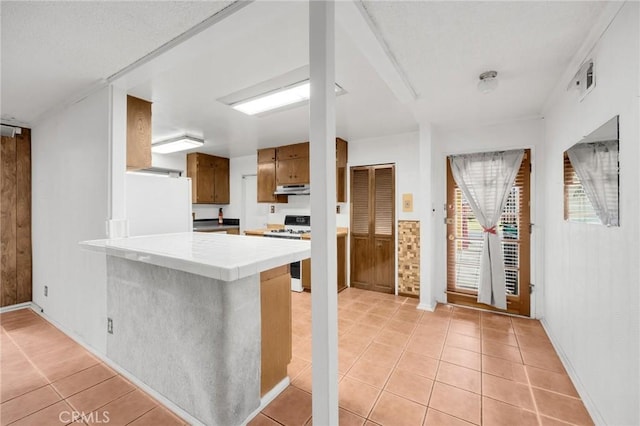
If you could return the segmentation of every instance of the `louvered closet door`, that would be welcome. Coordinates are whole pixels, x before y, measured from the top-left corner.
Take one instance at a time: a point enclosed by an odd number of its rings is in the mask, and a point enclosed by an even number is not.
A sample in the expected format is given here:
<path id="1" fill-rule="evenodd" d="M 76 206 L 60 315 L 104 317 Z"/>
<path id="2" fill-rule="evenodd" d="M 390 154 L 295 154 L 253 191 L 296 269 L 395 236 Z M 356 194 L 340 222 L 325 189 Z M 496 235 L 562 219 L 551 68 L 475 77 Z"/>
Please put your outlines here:
<path id="1" fill-rule="evenodd" d="M 353 167 L 351 170 L 351 284 L 359 288 L 373 290 L 388 293 L 394 293 L 395 287 L 395 236 L 394 232 L 395 214 L 395 169 L 393 165 Z"/>

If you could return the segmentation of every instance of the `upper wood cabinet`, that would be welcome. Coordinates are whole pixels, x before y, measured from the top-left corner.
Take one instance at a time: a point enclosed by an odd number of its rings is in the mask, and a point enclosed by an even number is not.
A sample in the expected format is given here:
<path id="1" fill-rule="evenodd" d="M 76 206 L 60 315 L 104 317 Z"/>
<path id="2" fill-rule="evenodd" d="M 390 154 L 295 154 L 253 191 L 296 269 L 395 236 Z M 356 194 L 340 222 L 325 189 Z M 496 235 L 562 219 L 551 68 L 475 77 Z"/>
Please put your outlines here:
<path id="1" fill-rule="evenodd" d="M 229 159 L 201 153 L 189 153 L 187 156 L 187 176 L 192 179 L 192 202 L 195 204 L 229 204 L 230 200 L 229 169 Z"/>
<path id="2" fill-rule="evenodd" d="M 258 174 L 257 178 L 258 184 L 258 202 L 287 202 L 287 196 L 275 196 L 273 193 L 278 185 L 310 184 L 309 142 L 295 144 L 258 150 Z M 336 138 L 336 202 L 346 202 L 346 193 L 347 177 L 346 168 L 348 160 L 348 144 L 344 139 Z"/>
<path id="3" fill-rule="evenodd" d="M 348 142 L 340 138 L 336 138 L 336 196 L 337 202 L 346 202 L 347 187 L 346 168 L 348 160 Z"/>
<path id="4" fill-rule="evenodd" d="M 309 167 L 309 142 L 283 146 L 276 148 L 276 185 L 307 184 L 310 182 Z"/>
<path id="5" fill-rule="evenodd" d="M 151 145 L 151 103 L 147 101 L 137 98 L 131 96 L 127 96 L 127 170 L 136 170 L 149 168 L 152 166 Z"/>
<path id="6" fill-rule="evenodd" d="M 276 150 L 277 160 L 282 160 L 304 158 L 309 158 L 309 142 L 305 142 L 301 143 L 278 147 Z"/>
<path id="7" fill-rule="evenodd" d="M 274 193 L 276 189 L 276 148 L 267 148 L 258 150 L 257 181 L 257 202 L 278 203 L 286 203 L 289 198 L 285 195 L 275 195 Z"/>

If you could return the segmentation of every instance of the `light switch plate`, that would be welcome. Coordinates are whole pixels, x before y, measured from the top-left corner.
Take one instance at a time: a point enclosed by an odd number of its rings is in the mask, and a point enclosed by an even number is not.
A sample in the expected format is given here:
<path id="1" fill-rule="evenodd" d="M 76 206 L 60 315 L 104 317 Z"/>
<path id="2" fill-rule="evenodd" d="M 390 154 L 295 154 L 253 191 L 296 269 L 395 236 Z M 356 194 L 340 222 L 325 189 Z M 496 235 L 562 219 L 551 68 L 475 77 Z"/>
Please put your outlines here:
<path id="1" fill-rule="evenodd" d="M 403 212 L 413 212 L 413 194 L 411 193 L 407 193 L 402 195 L 402 206 Z"/>

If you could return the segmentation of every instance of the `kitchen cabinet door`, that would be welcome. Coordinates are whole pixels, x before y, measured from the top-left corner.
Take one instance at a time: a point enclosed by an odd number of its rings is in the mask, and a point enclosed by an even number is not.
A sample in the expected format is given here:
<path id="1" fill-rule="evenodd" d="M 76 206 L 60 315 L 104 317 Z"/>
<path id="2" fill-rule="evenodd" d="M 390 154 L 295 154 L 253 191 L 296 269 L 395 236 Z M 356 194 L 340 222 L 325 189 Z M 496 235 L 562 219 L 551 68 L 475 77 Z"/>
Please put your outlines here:
<path id="1" fill-rule="evenodd" d="M 257 151 L 258 163 L 275 163 L 276 159 L 276 148 L 267 148 L 265 149 L 261 149 Z"/>
<path id="2" fill-rule="evenodd" d="M 221 157 L 217 157 L 202 153 L 191 153 L 187 155 L 187 177 L 192 178 L 192 203 L 197 204 L 227 204 L 230 202 L 229 189 L 229 159 Z"/>
<path id="3" fill-rule="evenodd" d="M 230 200 L 229 165 L 229 158 L 214 157 L 213 166 L 214 164 L 213 189 L 214 189 L 213 196 L 213 202 L 216 204 L 228 204 Z"/>
<path id="4" fill-rule="evenodd" d="M 283 146 L 277 148 L 277 159 L 280 160 L 296 159 L 301 158 L 309 158 L 309 142 L 304 142 L 306 143 L 301 143 Z"/>
<path id="5" fill-rule="evenodd" d="M 277 162 L 276 179 L 277 185 L 302 184 L 307 184 L 310 182 L 309 163 L 309 157 L 303 158 L 283 160 L 278 160 Z"/>
<path id="6" fill-rule="evenodd" d="M 259 163 L 257 166 L 257 184 L 258 186 L 257 191 L 258 203 L 286 203 L 288 197 L 285 195 L 275 195 L 274 193 L 276 189 L 276 163 L 275 162 Z"/>
<path id="7" fill-rule="evenodd" d="M 138 170 L 152 167 L 151 142 L 151 103 L 147 101 L 130 96 L 127 96 L 127 170 Z"/>
<path id="8" fill-rule="evenodd" d="M 197 172 L 195 178 L 196 183 L 195 202 L 198 203 L 214 203 L 214 168 L 212 162 L 206 158 L 202 157 L 197 160 Z"/>

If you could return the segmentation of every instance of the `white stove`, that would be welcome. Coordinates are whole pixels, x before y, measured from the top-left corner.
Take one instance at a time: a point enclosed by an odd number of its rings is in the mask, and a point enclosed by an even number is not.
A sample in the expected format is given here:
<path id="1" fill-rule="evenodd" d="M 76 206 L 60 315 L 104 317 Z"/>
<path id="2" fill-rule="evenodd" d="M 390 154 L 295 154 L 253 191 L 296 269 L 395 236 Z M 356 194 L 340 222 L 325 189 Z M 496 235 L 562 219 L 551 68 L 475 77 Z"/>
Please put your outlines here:
<path id="1" fill-rule="evenodd" d="M 273 238 L 297 239 L 301 239 L 303 234 L 311 232 L 310 221 L 310 216 L 297 216 L 289 215 L 285 216 L 284 229 L 275 229 L 264 233 L 263 236 Z M 291 277 L 291 291 L 302 292 L 303 290 L 301 279 L 302 275 L 302 262 L 295 262 L 290 265 Z"/>

